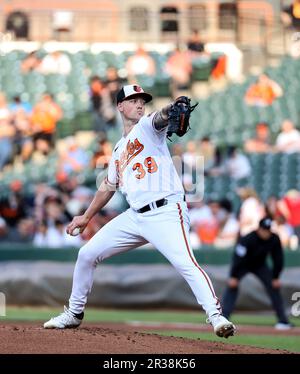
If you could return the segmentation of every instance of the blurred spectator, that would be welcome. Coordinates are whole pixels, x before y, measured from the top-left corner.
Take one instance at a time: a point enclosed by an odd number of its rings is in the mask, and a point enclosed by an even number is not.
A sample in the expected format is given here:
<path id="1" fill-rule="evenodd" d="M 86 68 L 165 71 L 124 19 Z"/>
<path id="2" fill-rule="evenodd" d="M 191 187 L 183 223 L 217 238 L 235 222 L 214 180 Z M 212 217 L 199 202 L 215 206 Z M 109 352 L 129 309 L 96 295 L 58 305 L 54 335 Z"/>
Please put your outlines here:
<path id="1" fill-rule="evenodd" d="M 25 57 L 21 63 L 21 69 L 22 73 L 27 73 L 31 71 L 36 70 L 38 69 L 41 63 L 41 59 L 38 57 L 37 52 L 38 51 L 32 51 Z"/>
<path id="2" fill-rule="evenodd" d="M 66 202 L 67 202 L 71 196 L 72 192 L 78 187 L 78 180 L 76 176 L 68 175 L 66 172 L 62 171 L 58 171 L 56 174 L 55 179 L 56 177 L 55 184 L 55 192 L 56 190 L 63 199 L 65 203 Z"/>
<path id="3" fill-rule="evenodd" d="M 183 156 L 184 152 L 184 148 L 183 144 L 179 143 L 176 143 L 172 145 L 171 153 L 172 155 L 172 159 L 176 170 L 181 180 L 183 179 L 184 167 Z"/>
<path id="4" fill-rule="evenodd" d="M 30 157 L 33 151 L 32 127 L 31 125 L 30 116 L 32 109 L 31 105 L 26 102 L 22 102 L 19 96 L 14 97 L 14 102 L 10 106 L 12 114 L 12 123 L 15 129 L 16 133 L 15 132 L 14 142 L 16 146 L 16 154 L 20 154 L 22 162 L 26 162 Z"/>
<path id="5" fill-rule="evenodd" d="M 89 188 L 85 186 L 78 186 L 71 194 L 69 201 L 66 204 L 66 208 L 68 212 L 71 216 L 80 215 L 82 211 L 82 210 L 87 209 L 92 200 L 94 195 L 94 191 L 93 191 Z"/>
<path id="6" fill-rule="evenodd" d="M 46 74 L 56 74 L 67 75 L 71 72 L 71 68 L 72 68 L 70 60 L 68 56 L 60 51 L 55 51 L 45 56 L 40 64 L 38 69 L 41 73 Z"/>
<path id="7" fill-rule="evenodd" d="M 182 91 L 185 91 L 189 89 L 191 81 L 192 68 L 192 64 L 191 60 L 190 55 L 187 51 L 183 51 L 178 46 L 173 53 L 168 57 L 166 64 L 165 69 L 167 73 L 171 78 L 171 89 L 172 95 L 174 99 L 182 94 Z"/>
<path id="8" fill-rule="evenodd" d="M 22 193 L 23 185 L 20 180 L 15 180 L 10 183 L 10 191 L 8 197 L 0 200 L 0 215 L 6 222 L 9 227 L 16 227 L 20 219 L 26 217 L 26 213 L 29 208 L 27 200 L 24 197 Z"/>
<path id="9" fill-rule="evenodd" d="M 51 195 L 46 197 L 43 203 L 43 207 L 44 213 L 42 220 L 46 221 L 48 227 L 53 227 L 58 220 L 64 223 L 66 223 L 70 220 L 70 216 L 66 210 L 62 200 L 60 196 L 55 196 Z"/>
<path id="10" fill-rule="evenodd" d="M 300 133 L 295 127 L 292 121 L 287 119 L 283 121 L 281 128 L 282 131 L 278 134 L 276 141 L 276 147 L 277 151 L 282 152 L 289 153 L 300 152 Z"/>
<path id="11" fill-rule="evenodd" d="M 256 82 L 249 87 L 245 95 L 245 101 L 248 105 L 253 106 L 257 106 L 262 107 L 271 105 L 274 100 L 279 97 L 283 95 L 283 91 L 278 83 L 271 79 L 265 74 L 261 74 L 258 78 Z"/>
<path id="12" fill-rule="evenodd" d="M 129 84 L 133 84 L 138 83 L 138 77 L 141 75 L 154 76 L 156 72 L 156 67 L 154 59 L 151 56 L 141 45 L 133 55 L 129 57 L 126 63 L 126 70 L 128 75 L 127 78 Z"/>
<path id="13" fill-rule="evenodd" d="M 281 215 L 281 214 L 278 207 L 278 200 L 276 196 L 269 196 L 265 204 L 265 207 L 266 215 L 272 219 L 273 220 L 277 217 L 275 216 Z"/>
<path id="14" fill-rule="evenodd" d="M 66 147 L 60 156 L 58 163 L 58 169 L 69 175 L 73 173 L 79 173 L 87 167 L 89 162 L 88 155 L 85 150 L 81 149 L 78 145 L 74 137 L 71 136 L 67 138 L 66 137 L 65 142 Z"/>
<path id="15" fill-rule="evenodd" d="M 218 201 L 213 200 L 208 203 L 209 209 L 209 213 L 206 209 L 202 211 L 202 217 L 201 221 L 198 217 L 197 223 L 195 229 L 199 238 L 201 245 L 213 245 L 217 237 L 219 229 L 219 225 L 218 216 L 220 209 L 220 205 Z"/>
<path id="16" fill-rule="evenodd" d="M 21 111 L 25 112 L 26 114 L 30 114 L 32 111 L 32 105 L 28 102 L 22 101 L 20 96 L 18 95 L 13 97 L 13 102 L 9 104 L 9 110 L 13 113 L 15 113 Z"/>
<path id="17" fill-rule="evenodd" d="M 290 26 L 296 31 L 300 31 L 300 0 L 294 0 L 292 4 L 282 9 L 281 18 L 284 25 L 288 27 Z"/>
<path id="18" fill-rule="evenodd" d="M 294 231 L 298 238 L 299 241 L 300 237 L 300 192 L 296 190 L 293 189 L 288 191 L 284 197 L 278 202 L 278 207 L 280 212 L 289 224 L 293 227 Z"/>
<path id="19" fill-rule="evenodd" d="M 2 92 L 0 92 L 0 120 L 5 120 L 9 121 L 11 117 L 11 112 L 7 103 L 6 95 Z"/>
<path id="20" fill-rule="evenodd" d="M 26 217 L 19 220 L 18 219 L 17 226 L 17 230 L 11 231 L 10 235 L 9 236 L 9 242 L 26 243 L 31 243 L 34 237 L 35 229 L 35 224 L 34 220 L 30 217 Z"/>
<path id="21" fill-rule="evenodd" d="M 250 163 L 248 159 L 245 155 L 241 154 L 235 146 L 232 146 L 228 147 L 228 157 L 224 164 L 225 168 L 225 173 L 228 173 L 230 177 L 234 179 L 235 181 L 244 182 L 251 175 L 251 167 Z"/>
<path id="22" fill-rule="evenodd" d="M 80 235 L 74 236 L 67 235 L 66 230 L 66 226 L 61 220 L 56 220 L 54 226 L 48 227 L 44 221 L 39 227 L 35 235 L 33 241 L 34 246 L 41 247 L 57 248 L 70 247 L 68 246 L 75 247 L 80 247 L 83 243 L 82 239 Z"/>
<path id="23" fill-rule="evenodd" d="M 182 157 L 184 165 L 184 172 L 185 174 L 194 175 L 192 174 L 196 171 L 197 163 L 197 145 L 196 141 L 192 140 L 191 140 L 187 142 L 186 147 L 186 151 L 184 152 Z"/>
<path id="24" fill-rule="evenodd" d="M 0 172 L 6 164 L 10 161 L 12 160 L 13 152 L 13 136 L 14 138 L 16 132 L 14 127 L 9 123 L 7 119 L 1 119 L 0 117 Z"/>
<path id="25" fill-rule="evenodd" d="M 270 143 L 270 133 L 268 124 L 264 122 L 261 122 L 256 125 L 255 133 L 255 137 L 253 138 L 248 139 L 245 143 L 244 147 L 244 151 L 248 153 L 267 153 L 272 152 L 273 148 Z"/>
<path id="26" fill-rule="evenodd" d="M 6 164 L 12 159 L 13 153 L 13 138 L 15 134 L 15 130 L 11 123 L 11 112 L 8 107 L 6 97 L 4 93 L 0 92 L 0 172 Z"/>
<path id="27" fill-rule="evenodd" d="M 218 221 L 218 225 L 219 229 L 217 235 L 214 242 L 214 246 L 217 248 L 227 248 L 231 247 L 235 244 L 238 237 L 239 231 L 239 223 L 232 212 L 232 205 L 230 201 L 226 199 L 224 199 L 219 202 L 219 209 L 216 217 Z"/>
<path id="28" fill-rule="evenodd" d="M 197 56 L 202 53 L 205 52 L 205 45 L 203 41 L 202 41 L 198 30 L 193 30 L 192 33 L 191 37 L 189 38 L 187 42 L 187 46 L 188 50 L 195 54 L 195 56 Z"/>
<path id="29" fill-rule="evenodd" d="M 103 81 L 97 76 L 93 76 L 90 81 L 90 100 L 93 119 L 93 127 L 94 131 L 98 132 L 104 136 L 105 136 L 108 129 L 108 124 L 114 124 L 116 119 L 116 112 L 112 104 L 110 92 L 106 87 Z"/>
<path id="30" fill-rule="evenodd" d="M 209 137 L 203 137 L 200 141 L 199 147 L 198 150 L 198 154 L 203 157 L 204 166 L 204 170 L 205 174 L 213 167 L 215 166 L 216 159 L 216 150 L 215 146 L 211 141 Z"/>
<path id="31" fill-rule="evenodd" d="M 264 206 L 261 202 L 256 193 L 252 188 L 248 187 L 242 187 L 237 190 L 237 193 L 241 200 L 241 205 L 239 215 L 240 235 L 242 236 L 246 235 L 252 231 L 257 229 L 259 221 L 265 216 L 265 210 Z"/>
<path id="32" fill-rule="evenodd" d="M 283 7 L 281 14 L 281 18 L 282 22 L 285 27 L 285 37 L 287 38 L 286 43 L 289 47 L 290 54 L 294 58 L 300 58 L 300 40 L 299 36 L 300 26 L 300 0 L 294 0 L 291 5 Z"/>
<path id="33" fill-rule="evenodd" d="M 117 104 L 116 100 L 117 94 L 120 90 L 122 86 L 122 81 L 118 74 L 118 71 L 116 67 L 111 66 L 107 68 L 106 73 L 105 81 L 105 85 L 109 92 L 112 104 L 116 105 Z"/>
<path id="34" fill-rule="evenodd" d="M 32 126 L 34 134 L 34 141 L 40 140 L 40 139 L 47 143 L 49 147 L 48 152 L 53 144 L 56 127 L 58 121 L 62 118 L 63 114 L 62 110 L 58 104 L 54 100 L 53 96 L 48 93 L 44 93 L 40 101 L 34 106 L 31 118 Z"/>
<path id="35" fill-rule="evenodd" d="M 288 248 L 295 249 L 297 248 L 293 248 L 293 241 L 294 237 L 295 237 L 293 228 L 286 222 L 285 218 L 281 215 L 277 215 L 273 221 L 272 228 L 272 232 L 276 233 L 279 237 L 283 248 Z M 298 249 L 298 244 L 299 242 L 296 235 L 297 247 Z"/>
<path id="36" fill-rule="evenodd" d="M 102 139 L 100 138 L 96 149 L 91 159 L 90 166 L 94 169 L 96 168 L 105 169 L 107 168 L 112 154 L 112 145 L 106 138 Z"/>
<path id="37" fill-rule="evenodd" d="M 265 209 L 266 215 L 272 219 L 272 231 L 274 232 L 279 236 L 281 243 L 284 248 L 290 247 L 294 244 L 292 242 L 293 240 L 294 230 L 286 221 L 285 217 L 283 215 L 280 211 L 278 203 L 278 199 L 274 196 L 270 196 L 267 200 L 265 204 Z"/>

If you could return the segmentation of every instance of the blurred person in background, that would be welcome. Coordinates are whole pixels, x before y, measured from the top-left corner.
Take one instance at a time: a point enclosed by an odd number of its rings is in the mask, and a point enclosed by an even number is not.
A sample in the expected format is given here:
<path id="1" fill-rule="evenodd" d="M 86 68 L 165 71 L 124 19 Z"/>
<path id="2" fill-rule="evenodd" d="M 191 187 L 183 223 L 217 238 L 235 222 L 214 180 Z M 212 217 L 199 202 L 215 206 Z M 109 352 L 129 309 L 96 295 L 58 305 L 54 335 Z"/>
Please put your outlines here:
<path id="1" fill-rule="evenodd" d="M 217 213 L 216 217 L 218 221 L 218 232 L 214 242 L 214 246 L 219 249 L 225 248 L 229 248 L 235 245 L 239 232 L 239 223 L 238 221 L 232 212 L 232 205 L 230 201 L 226 199 L 224 199 L 219 202 L 219 209 Z"/>
<path id="2" fill-rule="evenodd" d="M 61 220 L 57 219 L 52 227 L 51 225 L 49 228 L 45 222 L 41 223 L 33 239 L 34 246 L 39 247 L 53 248 L 76 247 L 80 247 L 83 243 L 81 236 L 72 237 L 66 234 L 66 225 Z"/>
<path id="3" fill-rule="evenodd" d="M 0 117 L 0 173 L 6 164 L 7 165 L 12 159 L 14 150 L 13 143 L 14 137 L 16 133 L 15 129 L 10 123 L 7 119 L 1 119 Z"/>
<path id="4" fill-rule="evenodd" d="M 53 96 L 48 93 L 44 93 L 42 97 L 33 108 L 31 119 L 34 135 L 35 145 L 38 150 L 40 144 L 42 148 L 42 152 L 49 152 L 51 147 L 53 146 L 55 133 L 56 129 L 57 123 L 63 116 L 62 110 L 58 104 L 54 101 Z M 38 141 L 43 140 L 43 145 Z"/>
<path id="5" fill-rule="evenodd" d="M 295 233 L 298 238 L 299 241 L 300 239 L 300 192 L 294 189 L 292 189 L 287 192 L 283 198 L 278 201 L 278 207 L 279 211 L 283 216 L 288 223 L 293 229 Z"/>
<path id="6" fill-rule="evenodd" d="M 69 175 L 73 173 L 79 173 L 84 170 L 88 166 L 89 162 L 89 158 L 87 152 L 83 149 L 79 147 L 77 142 L 74 137 L 70 136 L 64 140 L 66 148 L 62 152 L 59 158 L 58 163 L 58 171 L 61 171 Z"/>
<path id="7" fill-rule="evenodd" d="M 279 278 L 283 268 L 283 251 L 279 237 L 271 231 L 272 222 L 270 218 L 266 217 L 260 220 L 256 230 L 252 231 L 247 235 L 240 238 L 237 244 L 233 255 L 228 286 L 224 293 L 222 305 L 224 314 L 228 319 L 234 309 L 238 294 L 238 289 L 241 279 L 249 272 L 257 276 L 263 284 L 272 303 L 273 309 L 275 310 L 278 322 L 274 327 L 279 330 L 287 330 L 292 327 L 286 315 L 282 298 L 280 292 L 280 282 Z M 268 266 L 266 258 L 271 256 L 273 264 L 272 271 Z"/>
<path id="8" fill-rule="evenodd" d="M 58 220 L 62 222 L 63 223 L 67 223 L 71 216 L 69 215 L 63 202 L 60 196 L 58 195 L 49 195 L 51 196 L 46 196 L 43 203 L 43 209 L 44 213 L 43 216 L 43 220 L 45 220 L 48 227 L 52 227 L 54 226 L 56 221 Z"/>
<path id="9" fill-rule="evenodd" d="M 244 98 L 247 105 L 252 106 L 264 107 L 272 104 L 274 100 L 283 95 L 283 91 L 281 87 L 278 83 L 271 79 L 265 74 L 261 74 L 258 78 L 256 82 L 251 85 L 247 90 Z"/>
<path id="10" fill-rule="evenodd" d="M 201 245 L 213 246 L 218 234 L 219 228 L 219 221 L 220 217 L 218 216 L 220 209 L 220 203 L 216 200 L 212 200 L 207 203 L 209 210 L 208 212 L 204 205 L 202 211 L 202 217 L 198 216 L 198 218 L 195 217 L 194 224 L 194 229 L 196 232 L 200 241 Z"/>
<path id="11" fill-rule="evenodd" d="M 295 0 L 288 6 L 283 7 L 282 11 L 281 12 L 281 19 L 283 23 L 286 27 L 292 27 L 293 31 L 300 31 L 300 0 Z"/>
<path id="12" fill-rule="evenodd" d="M 239 151 L 237 147 L 233 146 L 229 146 L 227 150 L 227 157 L 213 167 L 209 169 L 209 175 L 213 176 L 228 175 L 239 186 L 247 184 L 248 180 L 251 175 L 251 165 L 247 157 Z"/>
<path id="13" fill-rule="evenodd" d="M 104 83 L 109 92 L 112 104 L 116 105 L 116 96 L 122 86 L 122 80 L 119 76 L 117 68 L 113 66 L 109 66 L 106 71 L 106 75 Z"/>
<path id="14" fill-rule="evenodd" d="M 182 158 L 184 165 L 184 173 L 192 176 L 196 172 L 197 164 L 197 153 L 198 155 L 197 148 L 197 142 L 193 140 L 189 140 L 186 145 L 186 149 L 182 156 Z"/>
<path id="15" fill-rule="evenodd" d="M 107 168 L 111 158 L 112 152 L 112 144 L 105 138 L 99 138 L 97 146 L 95 151 L 92 157 L 91 156 L 90 164 L 91 168 L 96 169 L 94 168 L 105 169 Z"/>
<path id="16" fill-rule="evenodd" d="M 192 245 L 196 248 L 201 247 L 201 236 L 201 232 L 199 228 L 214 219 L 210 208 L 200 196 L 195 195 L 194 197 L 189 199 L 188 207 L 189 207 L 190 224 L 191 230 L 190 228 L 191 239 Z"/>
<path id="17" fill-rule="evenodd" d="M 239 214 L 240 236 L 244 236 L 250 232 L 257 229 L 259 222 L 265 215 L 265 210 L 264 206 L 258 197 L 255 191 L 250 187 L 243 187 L 237 189 L 237 193 L 241 200 L 241 204 Z"/>
<path id="18" fill-rule="evenodd" d="M 174 99 L 179 96 L 186 93 L 186 91 L 190 88 L 192 69 L 192 64 L 190 56 L 188 52 L 180 49 L 179 45 L 172 54 L 168 57 L 165 67 L 165 72 L 169 75 L 171 79 L 170 84 L 170 89 L 172 93 L 172 96 Z"/>
<path id="19" fill-rule="evenodd" d="M 194 29 L 190 37 L 187 42 L 187 47 L 190 52 L 192 52 L 192 58 L 195 57 L 199 57 L 202 53 L 206 53 L 205 50 L 205 44 L 202 40 L 200 36 L 200 34 L 198 30 Z"/>
<path id="20" fill-rule="evenodd" d="M 198 150 L 198 154 L 203 157 L 204 167 L 204 172 L 206 176 L 215 165 L 216 161 L 216 148 L 209 137 L 207 136 L 201 139 L 199 143 Z"/>
<path id="21" fill-rule="evenodd" d="M 72 67 L 71 62 L 68 56 L 64 53 L 60 51 L 53 51 L 45 56 L 42 60 L 40 64 L 38 66 L 38 70 L 43 74 L 55 74 L 68 75 L 71 71 Z"/>
<path id="22" fill-rule="evenodd" d="M 0 199 L 0 215 L 6 222 L 9 228 L 16 228 L 17 224 L 20 219 L 25 218 L 30 210 L 31 202 L 27 200 L 24 196 L 22 192 L 23 188 L 23 183 L 19 180 L 13 180 L 10 184 L 10 191 L 8 197 Z"/>
<path id="23" fill-rule="evenodd" d="M 279 206 L 279 202 L 278 198 L 274 196 L 270 196 L 265 203 L 265 207 L 266 215 L 272 219 L 272 231 L 276 233 L 279 237 L 281 241 L 283 248 L 293 248 L 293 241 L 294 231 L 291 225 L 287 221 L 283 214 L 280 211 Z"/>
<path id="24" fill-rule="evenodd" d="M 14 138 L 14 142 L 16 146 L 16 154 L 20 155 L 21 159 L 23 163 L 29 160 L 32 154 L 34 148 L 32 127 L 30 118 L 32 109 L 32 106 L 27 102 L 22 102 L 19 96 L 15 96 L 12 103 L 10 104 L 10 108 L 12 115 L 11 120 L 16 132 Z"/>
<path id="25" fill-rule="evenodd" d="M 110 125 L 115 123 L 116 117 L 116 112 L 112 104 L 111 95 L 103 80 L 98 76 L 93 76 L 90 80 L 90 88 L 89 86 L 90 94 L 90 105 L 92 113 L 93 130 L 98 133 L 104 137 L 106 137 L 106 133 Z"/>
<path id="26" fill-rule="evenodd" d="M 291 120 L 287 119 L 282 122 L 281 131 L 278 135 L 276 141 L 276 150 L 279 152 L 289 153 L 300 152 L 300 132 L 295 128 L 294 124 Z"/>
<path id="27" fill-rule="evenodd" d="M 41 60 L 37 54 L 37 51 L 32 51 L 22 60 L 21 65 L 21 69 L 22 73 L 28 73 L 35 70 L 38 70 L 42 60 Z"/>
<path id="28" fill-rule="evenodd" d="M 32 106 L 29 102 L 21 100 L 21 98 L 19 95 L 15 95 L 17 96 L 14 96 L 12 101 L 9 105 L 9 109 L 12 113 L 13 114 L 20 111 L 20 110 L 24 112 L 28 115 L 30 115 L 32 111 Z"/>
<path id="29" fill-rule="evenodd" d="M 133 55 L 129 57 L 126 63 L 126 70 L 128 75 L 127 78 L 129 84 L 133 84 L 138 83 L 139 76 L 144 76 L 142 75 L 151 76 L 155 76 L 156 72 L 156 68 L 155 61 L 149 53 L 141 46 L 139 46 L 136 51 Z"/>
<path id="30" fill-rule="evenodd" d="M 247 140 L 246 141 L 244 145 L 244 151 L 247 153 L 269 153 L 273 151 L 273 148 L 270 141 L 270 133 L 269 126 L 266 122 L 261 122 L 256 125 L 255 130 L 255 135 L 254 137 Z"/>
<path id="31" fill-rule="evenodd" d="M 4 93 L 0 92 L 0 172 L 5 165 L 12 161 L 13 153 L 14 149 L 13 148 L 13 140 L 16 132 L 14 127 L 11 123 L 11 118 L 12 114 L 7 103 L 6 97 Z"/>

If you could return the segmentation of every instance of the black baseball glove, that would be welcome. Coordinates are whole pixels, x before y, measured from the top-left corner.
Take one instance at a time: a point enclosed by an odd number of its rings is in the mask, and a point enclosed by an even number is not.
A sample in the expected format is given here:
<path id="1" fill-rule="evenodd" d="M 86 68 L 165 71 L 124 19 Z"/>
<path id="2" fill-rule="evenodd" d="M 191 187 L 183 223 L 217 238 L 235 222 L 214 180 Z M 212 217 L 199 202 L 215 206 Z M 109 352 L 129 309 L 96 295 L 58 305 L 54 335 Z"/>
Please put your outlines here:
<path id="1" fill-rule="evenodd" d="M 171 106 L 168 112 L 168 123 L 167 136 L 170 137 L 175 133 L 177 136 L 181 137 L 187 133 L 190 128 L 189 120 L 191 113 L 195 108 L 198 104 L 191 106 L 190 101 L 191 101 L 188 97 L 184 96 L 179 96 Z"/>

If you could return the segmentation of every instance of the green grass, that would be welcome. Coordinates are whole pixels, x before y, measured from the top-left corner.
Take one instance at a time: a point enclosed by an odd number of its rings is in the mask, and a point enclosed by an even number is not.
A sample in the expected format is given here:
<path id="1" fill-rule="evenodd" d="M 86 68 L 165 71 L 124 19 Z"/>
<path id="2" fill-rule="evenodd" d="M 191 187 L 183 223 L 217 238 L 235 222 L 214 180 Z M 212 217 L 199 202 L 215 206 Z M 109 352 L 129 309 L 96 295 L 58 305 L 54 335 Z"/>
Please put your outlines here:
<path id="1" fill-rule="evenodd" d="M 228 339 L 223 339 L 221 340 L 210 333 L 195 332 L 183 331 L 166 331 L 154 330 L 150 333 L 155 333 L 160 335 L 169 336 L 181 337 L 193 339 L 197 339 L 220 342 L 227 344 L 252 345 L 251 346 L 276 349 L 287 350 L 293 352 L 300 352 L 300 341 L 299 337 L 295 336 L 286 336 L 282 335 L 278 336 L 270 335 L 237 335 Z M 149 333 L 149 330 L 144 332 Z"/>
<path id="2" fill-rule="evenodd" d="M 204 314 L 194 311 L 182 311 L 148 310 L 107 309 L 99 309 L 87 308 L 85 314 L 85 320 L 91 322 L 126 322 L 130 321 L 153 322 L 169 322 L 204 323 L 206 318 Z M 56 315 L 62 312 L 62 308 L 34 307 L 8 307 L 6 311 L 6 317 L 0 317 L 0 320 L 17 320 L 30 321 L 39 320 L 41 321 Z M 233 314 L 231 319 L 234 323 L 244 325 L 257 325 L 270 326 L 274 325 L 276 321 L 274 315 L 242 314 Z M 291 322 L 300 327 L 300 318 L 291 318 Z"/>
<path id="3" fill-rule="evenodd" d="M 167 322 L 190 323 L 201 324 L 205 323 L 205 314 L 194 311 L 176 311 L 154 310 L 100 309 L 86 308 L 85 321 L 90 322 L 131 322 L 135 321 L 146 322 Z M 168 335 L 185 337 L 193 339 L 200 339 L 220 342 L 221 341 L 227 344 L 242 344 L 275 349 L 283 349 L 294 352 L 300 352 L 300 337 L 294 336 L 286 336 L 283 334 L 277 335 L 246 335 L 244 334 L 235 336 L 227 340 L 223 339 L 221 340 L 211 333 L 184 331 L 161 331 L 156 329 L 154 332 L 162 335 Z M 44 321 L 62 312 L 62 308 L 34 307 L 8 307 L 6 311 L 6 317 L 0 317 L 0 322 L 11 321 Z M 236 325 L 274 326 L 276 321 L 273 314 L 268 315 L 264 314 L 234 314 L 231 319 Z M 291 322 L 300 328 L 300 318 L 291 318 Z"/>

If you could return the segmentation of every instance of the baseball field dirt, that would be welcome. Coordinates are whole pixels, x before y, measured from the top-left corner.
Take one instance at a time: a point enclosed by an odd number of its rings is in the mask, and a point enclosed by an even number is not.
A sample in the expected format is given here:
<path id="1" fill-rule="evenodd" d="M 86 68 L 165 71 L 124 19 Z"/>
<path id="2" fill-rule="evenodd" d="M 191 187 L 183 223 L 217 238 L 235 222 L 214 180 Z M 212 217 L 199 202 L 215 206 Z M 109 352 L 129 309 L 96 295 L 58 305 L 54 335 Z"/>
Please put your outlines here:
<path id="1" fill-rule="evenodd" d="M 276 353 L 274 354 L 290 353 L 284 350 L 274 350 L 242 345 L 224 344 L 221 339 L 217 342 L 162 336 L 143 332 L 142 328 L 131 327 L 126 325 L 118 325 L 112 324 L 96 325 L 87 323 L 77 329 L 63 330 L 45 330 L 39 323 L 25 323 L 8 323 L 0 325 L 0 352 L 6 354 L 21 354 L 25 353 L 34 354 L 78 354 L 83 353 L 110 354 L 204 354 L 212 354 L 216 353 L 227 354 L 243 354 Z"/>

